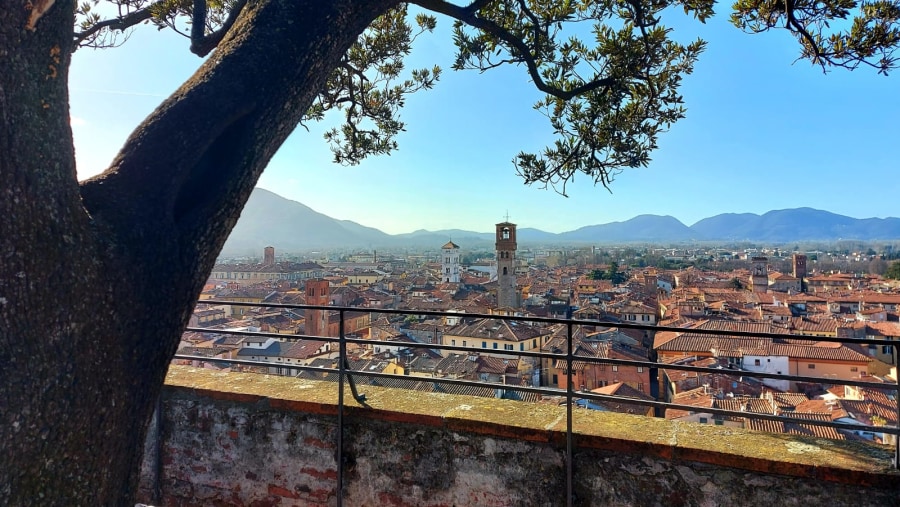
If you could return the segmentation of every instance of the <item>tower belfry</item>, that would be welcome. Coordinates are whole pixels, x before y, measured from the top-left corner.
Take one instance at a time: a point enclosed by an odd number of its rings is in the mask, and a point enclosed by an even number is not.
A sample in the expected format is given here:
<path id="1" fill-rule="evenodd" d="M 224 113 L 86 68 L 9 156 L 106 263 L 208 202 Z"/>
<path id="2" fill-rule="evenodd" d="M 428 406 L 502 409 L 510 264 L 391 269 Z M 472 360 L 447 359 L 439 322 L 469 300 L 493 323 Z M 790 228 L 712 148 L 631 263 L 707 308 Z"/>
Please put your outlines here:
<path id="1" fill-rule="evenodd" d="M 497 264 L 497 280 L 498 284 L 497 295 L 497 301 L 498 307 L 504 307 L 513 308 L 518 307 L 518 301 L 516 289 L 515 264 L 515 257 L 517 248 L 516 235 L 516 224 L 511 223 L 507 214 L 506 221 L 496 224 L 496 238 L 495 245 Z"/>

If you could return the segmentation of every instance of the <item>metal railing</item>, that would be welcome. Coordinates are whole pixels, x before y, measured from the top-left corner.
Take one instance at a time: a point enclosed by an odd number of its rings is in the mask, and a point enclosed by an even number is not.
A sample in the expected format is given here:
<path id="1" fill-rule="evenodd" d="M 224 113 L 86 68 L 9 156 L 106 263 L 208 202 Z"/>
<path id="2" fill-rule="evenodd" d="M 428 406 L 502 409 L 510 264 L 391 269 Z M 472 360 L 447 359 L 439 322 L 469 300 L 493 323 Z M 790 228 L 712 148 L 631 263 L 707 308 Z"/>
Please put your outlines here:
<path id="1" fill-rule="evenodd" d="M 668 327 L 627 322 L 444 312 L 440 311 L 380 309 L 352 307 L 232 302 L 225 300 L 202 300 L 203 304 L 290 310 L 316 310 L 338 313 L 338 337 L 258 332 L 189 326 L 185 331 L 278 339 L 282 341 L 313 340 L 338 344 L 337 367 L 327 367 L 279 363 L 267 361 L 175 354 L 175 360 L 207 362 L 293 371 L 338 374 L 337 452 L 337 505 L 342 506 L 343 467 L 344 397 L 345 385 L 349 385 L 353 397 L 358 404 L 365 405 L 367 395 L 360 392 L 355 378 L 405 378 L 464 387 L 485 387 L 564 398 L 566 407 L 566 459 L 567 505 L 571 506 L 574 498 L 573 467 L 574 440 L 572 412 L 576 399 L 623 403 L 648 407 L 663 413 L 668 409 L 745 419 L 757 419 L 875 433 L 894 436 L 893 468 L 900 466 L 900 427 L 875 426 L 744 411 L 738 411 L 595 393 L 576 390 L 573 385 L 573 366 L 574 362 L 649 368 L 649 372 L 660 369 L 760 379 L 772 379 L 815 384 L 855 386 L 894 392 L 895 412 L 900 422 L 900 405 L 897 394 L 900 390 L 900 380 L 895 384 L 857 380 L 770 373 L 718 367 L 708 367 L 663 363 L 653 361 L 593 357 L 574 354 L 574 326 L 587 326 L 628 329 L 655 332 L 665 331 L 747 338 L 786 339 L 861 345 L 892 346 L 893 364 L 898 366 L 898 348 L 895 342 L 876 339 L 841 338 L 824 336 Z M 402 342 L 402 348 L 420 349 L 534 358 L 565 362 L 566 388 L 518 385 L 457 378 L 411 376 L 371 371 L 355 371 L 351 369 L 347 351 L 347 344 L 394 347 L 401 346 L 396 342 L 351 337 L 344 332 L 348 312 L 421 317 L 444 317 L 469 320 L 481 319 L 565 326 L 566 351 L 560 352 L 502 350 L 418 342 Z M 651 374 L 650 382 L 658 381 Z"/>

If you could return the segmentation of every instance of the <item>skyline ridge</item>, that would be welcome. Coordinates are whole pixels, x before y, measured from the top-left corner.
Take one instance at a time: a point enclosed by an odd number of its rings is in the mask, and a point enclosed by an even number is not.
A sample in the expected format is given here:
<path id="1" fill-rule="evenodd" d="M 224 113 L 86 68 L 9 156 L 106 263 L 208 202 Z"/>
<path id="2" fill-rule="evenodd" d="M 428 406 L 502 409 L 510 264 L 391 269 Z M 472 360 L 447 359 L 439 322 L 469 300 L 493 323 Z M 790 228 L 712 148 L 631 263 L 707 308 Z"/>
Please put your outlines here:
<path id="1" fill-rule="evenodd" d="M 742 241 L 780 243 L 803 241 L 833 241 L 841 239 L 867 241 L 900 239 L 900 218 L 856 218 L 810 207 L 770 210 L 764 214 L 727 212 L 704 218 L 688 226 L 672 215 L 639 214 L 629 219 L 578 227 L 558 233 L 546 231 L 517 222 L 520 243 L 677 243 L 711 241 Z M 253 193 L 238 223 L 223 250 L 226 254 L 241 251 L 254 252 L 268 244 L 277 244 L 281 251 L 311 249 L 351 247 L 423 247 L 452 239 L 456 242 L 468 242 L 472 248 L 490 246 L 494 233 L 455 228 L 430 230 L 421 226 L 410 232 L 391 234 L 353 220 L 335 219 L 302 203 L 258 187 Z"/>

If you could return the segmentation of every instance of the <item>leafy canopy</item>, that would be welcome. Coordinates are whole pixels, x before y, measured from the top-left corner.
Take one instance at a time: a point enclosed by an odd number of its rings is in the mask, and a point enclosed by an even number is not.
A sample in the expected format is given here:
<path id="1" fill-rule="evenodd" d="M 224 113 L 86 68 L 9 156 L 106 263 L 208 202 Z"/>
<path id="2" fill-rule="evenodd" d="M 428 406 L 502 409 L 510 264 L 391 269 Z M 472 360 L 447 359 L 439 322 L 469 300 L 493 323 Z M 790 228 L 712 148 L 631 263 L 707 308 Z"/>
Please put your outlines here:
<path id="1" fill-rule="evenodd" d="M 890 279 L 896 280 L 900 280 L 900 261 L 893 261 L 890 265 L 884 275 L 885 278 Z"/>
<path id="2" fill-rule="evenodd" d="M 580 173 L 607 188 L 622 169 L 648 166 L 659 135 L 686 114 L 679 87 L 706 45 L 701 39 L 684 45 L 672 39 L 661 18 L 676 8 L 703 22 L 714 14 L 714 0 L 474 0 L 464 5 L 442 0 L 413 0 L 382 14 L 358 39 L 331 74 L 304 121 L 322 120 L 330 110 L 342 115 L 342 125 L 325 133 L 336 162 L 353 166 L 369 155 L 386 154 L 397 148 L 396 135 L 406 127 L 398 115 L 407 95 L 434 86 L 441 74 L 440 67 L 406 70 L 403 63 L 417 37 L 436 28 L 436 14 L 453 19 L 454 70 L 470 69 L 484 72 L 507 64 L 523 67 L 536 87 L 546 95 L 533 106 L 549 119 L 556 140 L 538 153 L 520 152 L 512 161 L 526 183 L 552 187 L 565 196 L 567 183 Z M 900 0 L 738 0 L 732 5 L 731 23 L 748 33 L 759 33 L 781 28 L 789 31 L 800 44 L 800 57 L 823 69 L 869 67 L 884 74 L 898 66 L 895 54 L 900 41 Z M 249 0 L 104 0 L 86 0 L 76 8 L 75 45 L 104 48 L 124 43 L 131 27 L 144 22 L 174 30 L 191 39 L 191 51 L 206 56 L 225 36 Z M 407 6 L 418 7 L 413 15 Z"/>

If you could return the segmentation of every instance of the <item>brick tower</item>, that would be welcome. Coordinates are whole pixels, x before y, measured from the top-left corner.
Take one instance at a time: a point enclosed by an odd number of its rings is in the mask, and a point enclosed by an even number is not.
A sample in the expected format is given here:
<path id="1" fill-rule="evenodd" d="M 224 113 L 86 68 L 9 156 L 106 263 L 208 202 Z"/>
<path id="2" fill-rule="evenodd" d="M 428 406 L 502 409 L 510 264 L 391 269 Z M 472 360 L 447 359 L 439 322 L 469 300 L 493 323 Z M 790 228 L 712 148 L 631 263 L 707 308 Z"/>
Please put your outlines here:
<path id="1" fill-rule="evenodd" d="M 516 224 L 507 221 L 496 224 L 496 239 L 495 246 L 497 258 L 497 280 L 498 284 L 497 295 L 497 303 L 499 308 L 518 308 L 518 300 L 516 291 L 515 258 L 517 248 L 516 235 Z"/>

